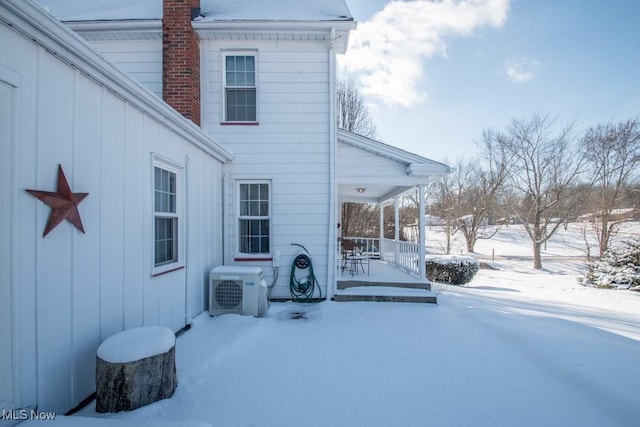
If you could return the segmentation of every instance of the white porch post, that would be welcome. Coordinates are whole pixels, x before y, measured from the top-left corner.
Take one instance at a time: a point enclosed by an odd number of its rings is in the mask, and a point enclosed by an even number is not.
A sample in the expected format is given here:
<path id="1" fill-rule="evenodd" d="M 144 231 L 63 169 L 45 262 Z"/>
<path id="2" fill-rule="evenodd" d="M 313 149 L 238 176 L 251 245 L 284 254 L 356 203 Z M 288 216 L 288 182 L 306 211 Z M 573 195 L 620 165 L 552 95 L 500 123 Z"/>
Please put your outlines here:
<path id="1" fill-rule="evenodd" d="M 383 252 L 382 250 L 383 246 L 384 234 L 384 206 L 382 203 L 378 203 L 379 213 L 379 255 L 381 260 L 384 260 Z"/>
<path id="2" fill-rule="evenodd" d="M 394 238 L 395 244 L 394 242 L 395 252 L 395 264 L 399 266 L 400 262 L 399 255 L 400 257 L 400 245 L 398 244 L 399 240 L 399 215 L 398 196 L 393 198 L 394 206 L 394 227 L 395 229 L 394 234 Z"/>
<path id="3" fill-rule="evenodd" d="M 419 265 L 418 267 L 420 278 L 425 279 L 426 277 L 426 263 L 425 259 L 426 255 L 426 234 L 425 227 L 426 223 L 425 218 L 425 211 L 426 185 L 419 185 L 418 189 L 419 191 L 419 209 L 418 214 L 419 216 L 418 221 L 419 243 Z"/>
<path id="4" fill-rule="evenodd" d="M 395 227 L 394 240 L 399 241 L 399 206 L 398 202 L 399 198 L 397 195 L 395 198 L 394 196 L 394 215 Z"/>

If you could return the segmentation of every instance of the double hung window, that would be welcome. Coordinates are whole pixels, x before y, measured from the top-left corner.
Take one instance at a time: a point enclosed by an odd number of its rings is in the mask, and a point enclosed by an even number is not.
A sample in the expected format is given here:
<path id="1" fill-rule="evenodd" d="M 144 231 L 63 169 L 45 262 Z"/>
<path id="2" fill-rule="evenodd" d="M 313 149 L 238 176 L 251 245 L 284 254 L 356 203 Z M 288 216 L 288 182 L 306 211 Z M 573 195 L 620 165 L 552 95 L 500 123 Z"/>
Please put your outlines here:
<path id="1" fill-rule="evenodd" d="M 239 217 L 238 221 L 239 252 L 247 254 L 270 254 L 270 187 L 269 182 L 260 181 L 240 182 L 238 186 Z"/>
<path id="2" fill-rule="evenodd" d="M 257 122 L 257 116 L 256 66 L 256 55 L 243 53 L 228 53 L 224 55 L 224 102 L 225 106 L 224 113 L 226 122 Z"/>
<path id="3" fill-rule="evenodd" d="M 179 261 L 179 249 L 178 238 L 179 234 L 178 183 L 178 171 L 155 165 L 154 172 L 154 266 L 159 267 Z"/>

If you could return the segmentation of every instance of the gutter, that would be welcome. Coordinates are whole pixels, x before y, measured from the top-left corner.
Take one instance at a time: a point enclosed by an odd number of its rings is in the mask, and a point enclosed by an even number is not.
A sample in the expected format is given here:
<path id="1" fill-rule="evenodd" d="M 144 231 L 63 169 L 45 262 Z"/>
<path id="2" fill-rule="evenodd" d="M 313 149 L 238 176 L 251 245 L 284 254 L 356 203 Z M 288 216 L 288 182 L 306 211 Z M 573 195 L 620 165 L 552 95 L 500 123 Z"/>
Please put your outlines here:
<path id="1" fill-rule="evenodd" d="M 102 21 L 98 20 L 90 21 L 63 21 L 64 24 L 74 31 L 79 32 L 158 32 L 161 36 L 162 26 L 162 19 L 152 20 L 108 20 Z"/>
<path id="2" fill-rule="evenodd" d="M 337 240 L 336 235 L 337 223 L 336 219 L 337 199 L 336 158 L 337 132 L 335 82 L 336 77 L 335 52 L 334 44 L 335 34 L 335 28 L 331 28 L 331 38 L 329 50 L 329 86 L 329 136 L 330 140 L 329 149 L 329 197 L 330 201 L 329 205 L 328 238 L 328 244 L 327 263 L 328 267 L 326 296 L 328 301 L 332 299 L 337 285 L 336 270 L 336 266 Z"/>
<path id="3" fill-rule="evenodd" d="M 413 177 L 419 177 L 423 176 L 425 177 L 437 175 L 445 175 L 454 171 L 448 166 L 440 164 L 435 165 L 429 164 L 421 164 L 411 163 L 406 168 L 406 172 L 408 176 Z"/>
<path id="4" fill-rule="evenodd" d="M 356 29 L 356 24 L 353 20 L 337 21 L 324 21 L 268 20 L 223 20 L 217 21 L 195 20 L 192 24 L 199 37 L 206 40 L 212 33 L 249 34 L 254 34 L 258 36 L 268 34 L 276 39 L 283 34 L 312 35 L 322 34 L 332 44 L 334 53 L 344 54 L 346 52 L 350 31 Z"/>

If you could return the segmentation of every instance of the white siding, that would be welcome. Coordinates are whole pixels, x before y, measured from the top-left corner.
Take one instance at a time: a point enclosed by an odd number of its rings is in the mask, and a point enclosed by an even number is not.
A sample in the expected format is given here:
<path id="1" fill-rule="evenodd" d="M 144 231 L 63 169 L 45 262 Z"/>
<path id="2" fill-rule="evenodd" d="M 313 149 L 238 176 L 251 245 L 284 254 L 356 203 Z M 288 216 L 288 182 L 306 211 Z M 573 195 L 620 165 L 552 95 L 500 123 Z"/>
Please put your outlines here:
<path id="1" fill-rule="evenodd" d="M 162 98 L 162 40 L 157 40 L 139 40 L 107 41 L 93 40 L 89 42 L 101 53 L 103 57 L 129 75 L 135 80 L 154 93 L 160 98 Z"/>
<path id="2" fill-rule="evenodd" d="M 398 177 L 406 175 L 406 169 L 407 165 L 363 150 L 341 142 L 337 144 L 337 157 L 338 159 L 336 171 L 338 179 L 348 177 L 370 177 L 382 182 L 401 182 Z"/>
<path id="3" fill-rule="evenodd" d="M 16 406 L 37 405 L 39 409 L 66 412 L 95 390 L 95 352 L 100 342 L 115 332 L 141 325 L 163 325 L 179 331 L 190 318 L 206 310 L 206 276 L 212 267 L 222 262 L 221 211 L 222 164 L 188 140 L 101 83 L 97 77 L 89 77 L 40 46 L 0 24 L 0 69 L 11 69 L 19 81 L 14 91 L 17 102 L 15 113 L 16 134 L 13 152 L 2 143 L 2 200 L 12 200 L 9 211 L 3 203 L 0 228 L 3 232 L 2 254 L 11 246 L 11 290 L 14 294 L 14 343 L 16 358 Z M 186 240 L 185 269 L 153 277 L 152 160 L 154 153 L 182 165 L 188 185 L 185 230 L 180 231 Z M 55 191 L 58 164 L 62 165 L 73 192 L 91 193 L 78 207 L 86 233 L 82 234 L 66 220 L 43 239 L 42 234 L 51 209 L 28 193 L 24 189 Z M 12 239 L 5 243 L 5 229 L 13 230 Z M 10 157 L 13 167 L 5 167 Z"/>
<path id="4" fill-rule="evenodd" d="M 210 135 L 230 147 L 235 156 L 233 161 L 223 166 L 230 179 L 226 188 L 228 204 L 226 219 L 226 262 L 230 264 L 238 263 L 235 259 L 237 252 L 236 179 L 259 179 L 270 180 L 272 185 L 271 224 L 272 254 L 277 250 L 282 254 L 279 280 L 272 294 L 273 297 L 289 297 L 289 276 L 291 264 L 299 249 L 290 243 L 299 243 L 305 246 L 311 254 L 315 273 L 322 288 L 322 294 L 326 296 L 330 197 L 330 158 L 329 55 L 328 43 L 323 42 L 226 42 L 202 40 L 203 86 L 203 126 Z M 221 61 L 223 50 L 248 49 L 257 52 L 257 66 L 258 126 L 222 125 L 222 106 Z M 240 262 L 262 267 L 268 282 L 272 276 L 271 262 Z"/>

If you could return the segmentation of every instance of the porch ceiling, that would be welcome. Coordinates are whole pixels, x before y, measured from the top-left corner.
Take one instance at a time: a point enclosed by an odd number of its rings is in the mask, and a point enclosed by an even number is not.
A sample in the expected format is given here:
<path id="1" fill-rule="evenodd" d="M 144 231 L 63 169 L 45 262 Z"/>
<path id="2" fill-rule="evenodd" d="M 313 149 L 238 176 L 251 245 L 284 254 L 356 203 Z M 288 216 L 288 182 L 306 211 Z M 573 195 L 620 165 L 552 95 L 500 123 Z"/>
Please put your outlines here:
<path id="1" fill-rule="evenodd" d="M 428 183 L 430 177 L 450 173 L 451 167 L 380 142 L 375 140 L 357 135 L 343 130 L 338 130 L 337 163 L 336 168 L 337 174 L 338 196 L 341 202 L 348 201 L 364 203 L 380 203 L 401 194 L 415 186 Z"/>
<path id="2" fill-rule="evenodd" d="M 338 194 L 340 202 L 346 202 L 369 203 L 377 204 L 401 194 L 415 186 L 396 186 L 378 183 L 367 183 L 364 181 L 349 182 L 351 183 L 342 182 L 338 184 Z M 364 192 L 359 192 L 358 189 L 364 189 Z"/>

